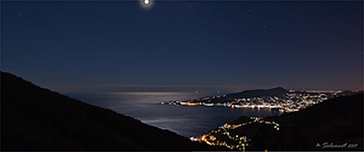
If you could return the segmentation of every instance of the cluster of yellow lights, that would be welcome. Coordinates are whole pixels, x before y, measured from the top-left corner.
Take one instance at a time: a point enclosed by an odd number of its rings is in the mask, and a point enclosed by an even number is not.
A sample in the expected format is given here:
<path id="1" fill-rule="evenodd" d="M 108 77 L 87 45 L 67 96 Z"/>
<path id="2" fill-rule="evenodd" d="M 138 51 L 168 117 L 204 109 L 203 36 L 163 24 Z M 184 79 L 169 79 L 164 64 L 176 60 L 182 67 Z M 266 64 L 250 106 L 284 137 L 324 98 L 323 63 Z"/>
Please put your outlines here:
<path id="1" fill-rule="evenodd" d="M 192 106 L 201 105 L 201 103 L 196 103 L 188 102 L 187 104 L 188 106 Z"/>
<path id="2" fill-rule="evenodd" d="M 231 129 L 235 129 L 239 127 L 251 124 L 257 122 L 255 123 L 260 123 L 270 125 L 272 125 L 275 130 L 279 131 L 279 124 L 273 121 L 272 122 L 268 121 L 262 120 L 262 118 L 255 117 L 251 117 L 251 118 L 253 121 L 246 122 L 241 124 L 231 124 L 225 123 L 223 126 L 222 130 L 220 129 L 216 131 L 217 130 L 213 130 L 210 132 L 217 133 L 223 130 L 224 130 L 227 136 L 231 139 L 239 139 L 244 141 L 245 142 L 241 145 L 235 145 L 237 146 L 231 145 L 224 145 L 227 146 L 229 148 L 233 148 L 235 147 L 237 148 L 242 145 L 245 150 L 245 146 L 248 146 L 247 139 L 246 135 L 239 138 L 238 134 L 237 136 L 236 134 L 236 138 L 231 136 L 229 132 L 225 129 L 228 128 L 229 130 Z M 214 146 L 225 142 L 218 141 L 214 142 L 212 142 L 216 140 L 216 137 L 214 136 L 205 134 L 198 140 L 193 140 L 197 138 L 191 137 L 190 139 L 193 141 L 201 141 L 206 143 L 206 144 Z M 240 142 L 239 144 L 241 144 Z M 210 141 L 211 140 L 213 141 Z"/>
<path id="3" fill-rule="evenodd" d="M 326 90 L 322 91 L 316 90 L 306 90 L 306 92 L 317 93 L 340 93 L 343 91 L 332 91 Z"/>
<path id="4" fill-rule="evenodd" d="M 206 139 L 206 135 L 203 135 L 201 139 L 201 140 L 210 145 L 215 146 L 215 144 L 211 142 Z"/>
<path id="5" fill-rule="evenodd" d="M 303 91 L 310 93 L 340 93 L 343 91 L 338 91 L 324 90 L 300 90 Z M 290 89 L 289 92 L 295 92 L 295 90 Z"/>

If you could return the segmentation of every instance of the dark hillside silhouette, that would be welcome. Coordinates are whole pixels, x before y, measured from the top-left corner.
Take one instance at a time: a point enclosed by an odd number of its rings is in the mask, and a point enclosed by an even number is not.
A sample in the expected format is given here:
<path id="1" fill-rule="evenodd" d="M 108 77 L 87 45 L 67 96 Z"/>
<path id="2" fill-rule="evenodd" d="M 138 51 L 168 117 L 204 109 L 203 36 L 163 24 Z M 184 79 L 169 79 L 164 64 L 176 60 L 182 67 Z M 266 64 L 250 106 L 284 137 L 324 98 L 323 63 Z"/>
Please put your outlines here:
<path id="1" fill-rule="evenodd" d="M 167 130 L 164 130 L 145 124 L 138 120 L 115 112 L 110 110 L 87 104 L 52 91 L 42 88 L 9 73 L 1 72 L 1 149 L 4 150 L 201 150 L 210 148 L 208 146 L 190 142 L 189 139 Z"/>

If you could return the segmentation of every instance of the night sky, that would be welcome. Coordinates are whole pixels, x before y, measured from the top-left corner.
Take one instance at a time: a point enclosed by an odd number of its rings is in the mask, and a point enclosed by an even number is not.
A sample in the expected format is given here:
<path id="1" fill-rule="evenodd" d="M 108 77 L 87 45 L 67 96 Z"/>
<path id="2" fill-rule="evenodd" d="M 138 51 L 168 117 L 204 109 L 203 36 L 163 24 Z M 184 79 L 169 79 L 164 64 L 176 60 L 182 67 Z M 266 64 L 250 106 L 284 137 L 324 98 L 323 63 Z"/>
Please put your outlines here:
<path id="1" fill-rule="evenodd" d="M 353 2 L 277 2 L 265 1 L 259 2 L 237 1 L 174 1 L 154 1 L 150 8 L 146 9 L 137 1 L 116 1 L 100 2 L 94 1 L 72 2 L 68 1 L 50 2 L 17 2 L 1 1 L 1 70 L 15 74 L 40 86 L 63 93 L 78 92 L 161 91 L 210 91 L 233 92 L 248 89 L 267 89 L 280 86 L 285 88 L 302 89 L 363 90 L 363 3 L 359 1 Z"/>

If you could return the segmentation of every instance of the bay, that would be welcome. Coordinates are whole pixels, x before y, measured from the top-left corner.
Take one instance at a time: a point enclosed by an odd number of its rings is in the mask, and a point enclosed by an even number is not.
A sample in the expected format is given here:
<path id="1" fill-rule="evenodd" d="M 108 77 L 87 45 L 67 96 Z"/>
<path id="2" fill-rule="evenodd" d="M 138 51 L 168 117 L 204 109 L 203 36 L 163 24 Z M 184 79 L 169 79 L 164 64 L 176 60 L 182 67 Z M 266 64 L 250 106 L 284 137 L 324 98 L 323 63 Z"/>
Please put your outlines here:
<path id="1" fill-rule="evenodd" d="M 187 137 L 200 135 L 225 123 L 230 122 L 242 116 L 250 116 L 252 115 L 260 117 L 279 115 L 279 110 L 245 108 L 233 108 L 214 106 L 215 107 L 195 106 L 177 106 L 161 105 L 160 101 L 181 100 L 185 100 L 194 99 L 211 95 L 212 94 L 207 94 L 184 92 L 116 92 L 114 93 L 81 94 L 65 94 L 71 97 L 80 100 L 89 104 L 112 110 L 121 114 L 127 115 L 142 121 L 142 122 L 162 129 L 166 129 L 175 132 L 180 135 Z"/>

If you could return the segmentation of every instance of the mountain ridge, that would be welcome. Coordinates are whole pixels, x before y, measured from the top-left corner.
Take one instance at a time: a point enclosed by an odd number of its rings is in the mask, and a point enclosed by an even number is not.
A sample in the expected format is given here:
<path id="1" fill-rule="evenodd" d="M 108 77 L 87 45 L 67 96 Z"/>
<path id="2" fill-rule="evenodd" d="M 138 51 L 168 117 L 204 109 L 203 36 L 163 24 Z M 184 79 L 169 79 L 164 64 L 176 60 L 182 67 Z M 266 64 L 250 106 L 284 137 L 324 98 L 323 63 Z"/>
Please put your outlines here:
<path id="1" fill-rule="evenodd" d="M 235 97 L 244 97 L 261 96 L 276 96 L 281 97 L 286 93 L 288 93 L 288 91 L 282 87 L 274 87 L 276 88 L 266 89 L 262 89 L 246 90 L 241 92 L 235 93 L 231 93 L 226 95 L 226 97 L 234 98 Z"/>

